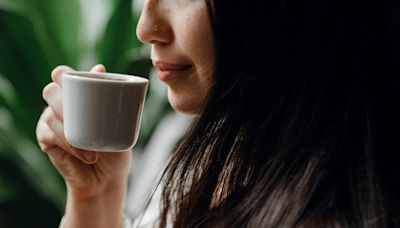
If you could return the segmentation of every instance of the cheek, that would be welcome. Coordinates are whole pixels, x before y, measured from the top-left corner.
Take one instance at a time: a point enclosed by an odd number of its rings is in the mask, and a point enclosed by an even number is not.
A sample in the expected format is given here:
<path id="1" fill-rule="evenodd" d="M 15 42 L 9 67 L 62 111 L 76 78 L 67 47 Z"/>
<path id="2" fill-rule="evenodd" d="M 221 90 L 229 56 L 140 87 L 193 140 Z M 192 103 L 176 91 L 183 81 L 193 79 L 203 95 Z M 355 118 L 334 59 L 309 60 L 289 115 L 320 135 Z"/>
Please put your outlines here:
<path id="1" fill-rule="evenodd" d="M 214 44 L 211 26 L 210 24 L 207 7 L 203 1 L 199 1 L 196 6 L 190 8 L 192 10 L 187 10 L 183 16 L 183 14 L 175 20 L 175 36 L 176 42 L 183 53 L 190 58 L 196 67 L 199 75 L 210 75 L 207 73 L 213 65 L 214 53 Z M 199 78 L 202 80 L 208 80 L 208 78 Z"/>
<path id="2" fill-rule="evenodd" d="M 180 51 L 191 60 L 195 70 L 195 74 L 190 77 L 171 83 L 168 90 L 168 98 L 173 108 L 177 111 L 190 114 L 199 114 L 204 103 L 213 81 L 214 57 L 214 47 L 211 28 L 206 7 L 205 7 L 200 10 L 192 11 L 192 13 L 180 18 L 179 23 L 175 24 L 175 33 L 176 43 Z"/>
<path id="3" fill-rule="evenodd" d="M 201 10 L 195 15 L 191 17 L 191 19 L 188 18 L 185 26 L 181 26 L 182 30 L 181 43 L 187 56 L 190 56 L 196 67 L 198 75 L 205 76 L 200 78 L 201 80 L 206 82 L 211 80 L 210 76 L 213 68 L 214 58 L 214 45 L 210 23 L 207 16 L 206 10 Z"/>

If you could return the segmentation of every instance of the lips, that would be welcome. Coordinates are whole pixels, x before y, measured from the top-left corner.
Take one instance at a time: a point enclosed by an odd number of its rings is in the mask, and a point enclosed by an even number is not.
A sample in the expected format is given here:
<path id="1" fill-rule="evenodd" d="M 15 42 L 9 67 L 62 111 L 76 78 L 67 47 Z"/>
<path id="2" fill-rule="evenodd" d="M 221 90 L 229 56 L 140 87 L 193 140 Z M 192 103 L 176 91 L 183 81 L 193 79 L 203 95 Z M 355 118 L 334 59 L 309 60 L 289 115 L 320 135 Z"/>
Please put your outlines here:
<path id="1" fill-rule="evenodd" d="M 188 74 L 192 67 L 192 65 L 188 64 L 178 64 L 168 63 L 160 61 L 153 61 L 153 65 L 157 68 L 159 69 L 158 74 L 160 80 L 164 81 L 168 81 L 179 76 L 180 77 Z"/>

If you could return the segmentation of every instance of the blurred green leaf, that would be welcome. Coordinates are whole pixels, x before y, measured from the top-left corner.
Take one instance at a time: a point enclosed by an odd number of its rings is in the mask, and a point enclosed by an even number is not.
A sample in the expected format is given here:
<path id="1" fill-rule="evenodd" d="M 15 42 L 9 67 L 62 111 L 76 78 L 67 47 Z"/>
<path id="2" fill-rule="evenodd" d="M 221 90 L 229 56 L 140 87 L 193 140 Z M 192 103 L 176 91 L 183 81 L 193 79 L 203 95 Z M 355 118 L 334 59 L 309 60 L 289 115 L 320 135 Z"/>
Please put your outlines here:
<path id="1" fill-rule="evenodd" d="M 0 75 L 0 97 L 2 97 L 7 104 L 14 104 L 16 100 L 16 92 L 13 87 L 12 85 L 4 76 Z"/>
<path id="2" fill-rule="evenodd" d="M 10 112 L 6 109 L 5 108 L 0 106 L 0 129 L 4 129 L 2 130 L 6 131 L 12 128 L 12 116 Z M 0 153 L 2 148 L 3 147 L 0 147 Z"/>
<path id="3" fill-rule="evenodd" d="M 18 194 L 18 188 L 15 188 L 10 181 L 6 180 L 7 179 L 0 178 L 0 203 L 3 203 L 10 200 L 11 199 L 15 198 Z"/>
<path id="4" fill-rule="evenodd" d="M 29 137 L 33 140 L 34 136 L 35 123 L 32 118 L 37 119 L 44 107 L 44 103 L 41 97 L 41 91 L 44 85 L 49 79 L 44 80 L 45 76 L 49 77 L 50 65 L 34 33 L 32 24 L 26 18 L 14 13 L 0 10 L 0 45 L 0 73 L 4 76 L 1 78 L 8 80 L 13 87 L 19 89 L 14 89 L 15 94 L 4 96 L 12 96 L 19 99 L 18 103 L 8 103 L 7 106 L 16 118 L 16 127 L 24 132 Z M 10 89 L 10 85 L 6 86 Z"/>
<path id="5" fill-rule="evenodd" d="M 36 14 L 32 17 L 35 27 L 42 42 L 54 41 L 53 48 L 56 49 L 48 53 L 54 53 L 54 56 L 60 56 L 59 62 L 55 62 L 56 65 L 65 64 L 76 67 L 80 58 L 81 53 L 80 52 L 81 48 L 79 39 L 81 28 L 81 13 L 79 0 L 58 1 L 50 0 L 36 0 L 35 6 Z M 46 43 L 46 46 L 50 44 Z"/>
<path id="6" fill-rule="evenodd" d="M 49 0 L 0 0 L 0 9 L 25 17 L 32 23 L 36 35 L 43 49 L 49 58 L 53 67 L 60 64 L 65 64 L 76 67 L 80 56 L 80 42 L 79 38 L 81 27 L 81 20 L 80 1 L 78 0 L 59 1 Z"/>
<path id="7" fill-rule="evenodd" d="M 17 163 L 16 164 L 33 187 L 42 195 L 50 200 L 61 209 L 63 205 L 65 192 L 63 184 L 51 163 L 45 154 L 39 150 L 37 146 L 32 144 L 29 140 L 25 139 L 16 132 L 8 133 L 12 137 L 7 137 L 6 147 L 9 154 L 6 156 L 16 156 L 20 159 L 16 159 Z"/>
<path id="8" fill-rule="evenodd" d="M 0 146 L 0 157 L 8 158 L 10 159 L 14 158 L 18 167 L 24 174 L 30 183 L 38 192 L 52 201 L 53 203 L 61 208 L 63 203 L 65 190 L 64 192 L 62 183 L 48 159 L 46 155 L 39 150 L 37 145 L 35 145 L 27 138 L 17 132 L 12 126 L 12 118 L 9 112 L 4 108 L 0 106 L 0 117 L 5 118 L 0 123 Z M 42 177 L 41 181 L 38 181 L 37 177 Z"/>
<path id="9" fill-rule="evenodd" d="M 118 0 L 115 7 L 104 34 L 97 46 L 98 61 L 106 65 L 108 71 L 115 72 L 125 72 L 132 61 L 129 54 L 131 49 L 141 46 L 141 44 L 137 39 L 135 33 L 138 16 L 133 15 L 132 8 L 132 0 Z"/>
<path id="10" fill-rule="evenodd" d="M 46 203 L 47 199 L 43 196 L 37 193 L 18 166 L 15 159 L 2 157 L 0 155 L 0 170 L 2 182 L 7 190 L 6 191 L 3 198 L 0 202 L 0 227 L 14 228 L 27 227 L 56 227 L 60 220 L 61 214 L 61 210 L 53 204 Z M 36 176 L 35 181 L 39 183 L 46 177 Z M 0 148 L 2 142 L 0 140 Z M 12 193 L 7 192 L 12 190 Z"/>

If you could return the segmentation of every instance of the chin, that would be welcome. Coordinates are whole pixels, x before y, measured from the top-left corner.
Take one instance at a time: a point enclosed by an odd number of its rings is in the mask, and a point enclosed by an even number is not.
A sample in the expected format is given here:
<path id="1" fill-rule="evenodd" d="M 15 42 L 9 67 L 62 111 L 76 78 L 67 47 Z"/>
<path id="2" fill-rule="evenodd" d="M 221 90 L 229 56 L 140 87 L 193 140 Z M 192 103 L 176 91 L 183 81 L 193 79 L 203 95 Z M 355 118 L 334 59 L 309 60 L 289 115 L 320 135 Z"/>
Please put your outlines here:
<path id="1" fill-rule="evenodd" d="M 183 95 L 177 94 L 168 89 L 168 99 L 170 104 L 175 111 L 186 114 L 191 115 L 197 116 L 200 114 L 201 106 L 201 102 L 197 99 L 194 97 L 189 96 L 191 95 Z"/>

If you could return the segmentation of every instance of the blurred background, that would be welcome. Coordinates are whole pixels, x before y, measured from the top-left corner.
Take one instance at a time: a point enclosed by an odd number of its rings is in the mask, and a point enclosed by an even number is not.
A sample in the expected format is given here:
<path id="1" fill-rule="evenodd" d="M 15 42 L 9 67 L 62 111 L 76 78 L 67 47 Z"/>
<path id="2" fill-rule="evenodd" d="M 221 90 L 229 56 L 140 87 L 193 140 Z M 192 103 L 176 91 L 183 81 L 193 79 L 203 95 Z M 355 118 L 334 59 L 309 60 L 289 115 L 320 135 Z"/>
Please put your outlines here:
<path id="1" fill-rule="evenodd" d="M 50 80 L 50 71 L 58 65 L 68 65 L 79 70 L 88 70 L 97 63 L 105 64 L 107 71 L 132 74 L 148 77 L 152 71 L 148 47 L 141 44 L 136 38 L 135 30 L 142 6 L 142 1 L 120 0 L 0 0 L 0 227 L 57 227 L 64 210 L 65 196 L 65 185 L 45 154 L 41 152 L 36 142 L 35 129 L 37 121 L 46 104 L 42 98 L 42 89 Z M 135 148 L 139 152 L 145 147 L 158 123 L 171 109 L 166 100 L 166 88 L 150 76 L 150 87 L 146 101 L 139 141 Z"/>

